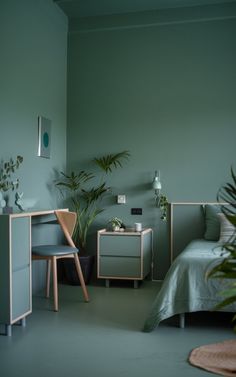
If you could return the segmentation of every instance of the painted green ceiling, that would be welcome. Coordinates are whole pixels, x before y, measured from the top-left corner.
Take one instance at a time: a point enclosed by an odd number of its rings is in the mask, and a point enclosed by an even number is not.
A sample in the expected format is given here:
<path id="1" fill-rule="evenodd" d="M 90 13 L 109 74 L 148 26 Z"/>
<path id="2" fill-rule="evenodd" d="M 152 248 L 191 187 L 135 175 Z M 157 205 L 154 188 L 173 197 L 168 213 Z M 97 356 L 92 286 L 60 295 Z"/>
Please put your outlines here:
<path id="1" fill-rule="evenodd" d="M 169 0 L 54 0 L 65 13 L 69 17 L 85 17 L 118 14 L 133 12 L 156 10 L 161 9 L 193 6 L 215 4 L 220 4 L 230 2 L 236 2 L 236 0 Z"/>

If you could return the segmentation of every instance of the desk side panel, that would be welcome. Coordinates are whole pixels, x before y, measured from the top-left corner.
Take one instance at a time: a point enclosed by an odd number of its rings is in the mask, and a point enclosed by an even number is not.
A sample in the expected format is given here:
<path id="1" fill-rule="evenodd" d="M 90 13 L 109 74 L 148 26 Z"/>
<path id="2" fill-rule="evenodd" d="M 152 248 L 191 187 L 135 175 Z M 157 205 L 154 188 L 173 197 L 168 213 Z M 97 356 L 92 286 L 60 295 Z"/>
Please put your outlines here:
<path id="1" fill-rule="evenodd" d="M 19 318 L 31 312 L 31 239 L 30 235 L 31 233 L 31 229 L 30 216 L 24 217 L 13 218 L 11 221 L 11 235 L 12 243 L 11 247 L 12 251 L 12 318 L 12 322 L 16 321 Z"/>
<path id="2" fill-rule="evenodd" d="M 10 324 L 10 292 L 11 288 L 10 277 L 10 248 L 9 225 L 9 216 L 0 216 L 0 323 L 5 323 Z"/>

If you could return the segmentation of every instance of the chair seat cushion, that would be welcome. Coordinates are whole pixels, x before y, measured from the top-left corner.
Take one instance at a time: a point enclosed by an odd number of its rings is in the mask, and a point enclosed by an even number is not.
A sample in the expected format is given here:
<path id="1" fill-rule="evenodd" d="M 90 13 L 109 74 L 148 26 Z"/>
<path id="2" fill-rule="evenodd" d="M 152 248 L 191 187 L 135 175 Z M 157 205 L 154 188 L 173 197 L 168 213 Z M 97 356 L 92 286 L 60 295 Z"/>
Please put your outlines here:
<path id="1" fill-rule="evenodd" d="M 78 253 L 79 250 L 77 248 L 66 245 L 40 245 L 38 246 L 33 246 L 32 248 L 32 252 L 34 255 L 41 256 L 59 256 L 66 255 L 74 253 Z"/>

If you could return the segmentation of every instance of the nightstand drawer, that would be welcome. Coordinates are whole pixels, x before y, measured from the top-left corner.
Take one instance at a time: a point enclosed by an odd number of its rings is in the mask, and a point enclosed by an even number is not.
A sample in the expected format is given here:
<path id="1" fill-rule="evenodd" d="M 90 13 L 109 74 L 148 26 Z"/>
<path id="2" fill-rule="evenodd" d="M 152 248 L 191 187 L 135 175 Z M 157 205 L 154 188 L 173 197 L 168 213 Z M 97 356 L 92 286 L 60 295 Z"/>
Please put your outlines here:
<path id="1" fill-rule="evenodd" d="M 141 262 L 140 258 L 124 257 L 117 257 L 101 256 L 99 262 L 100 267 L 99 269 L 99 273 L 100 277 L 104 276 L 115 277 L 123 277 L 136 278 L 140 278 L 141 270 Z"/>
<path id="2" fill-rule="evenodd" d="M 115 256 L 121 256 L 140 257 L 141 253 L 140 238 L 140 236 L 133 236 L 125 237 L 122 235 L 102 235 L 100 239 L 100 255 Z"/>

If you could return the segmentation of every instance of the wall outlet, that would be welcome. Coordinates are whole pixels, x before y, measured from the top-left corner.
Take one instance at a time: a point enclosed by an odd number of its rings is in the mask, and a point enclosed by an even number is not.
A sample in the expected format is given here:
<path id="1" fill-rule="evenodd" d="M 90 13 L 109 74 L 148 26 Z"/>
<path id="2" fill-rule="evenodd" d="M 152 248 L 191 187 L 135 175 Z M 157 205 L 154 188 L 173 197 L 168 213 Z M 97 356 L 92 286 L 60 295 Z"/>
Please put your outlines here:
<path id="1" fill-rule="evenodd" d="M 125 204 L 126 202 L 126 195 L 117 195 L 117 204 Z"/>
<path id="2" fill-rule="evenodd" d="M 142 208 L 131 208 L 131 215 L 142 215 Z"/>

